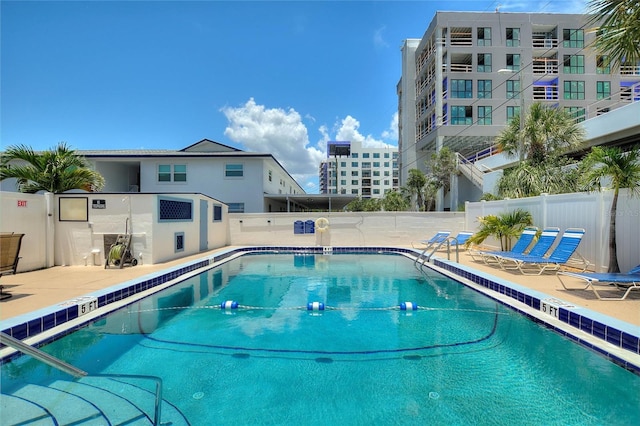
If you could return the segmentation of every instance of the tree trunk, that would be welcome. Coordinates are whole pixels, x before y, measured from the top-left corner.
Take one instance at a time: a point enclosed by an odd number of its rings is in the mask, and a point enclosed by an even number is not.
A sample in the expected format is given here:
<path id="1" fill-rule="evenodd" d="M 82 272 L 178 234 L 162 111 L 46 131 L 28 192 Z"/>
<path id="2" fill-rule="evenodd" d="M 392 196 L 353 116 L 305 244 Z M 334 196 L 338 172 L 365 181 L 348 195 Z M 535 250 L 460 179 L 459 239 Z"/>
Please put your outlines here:
<path id="1" fill-rule="evenodd" d="M 617 208 L 618 190 L 617 187 L 614 191 L 614 194 L 610 212 L 609 239 L 609 260 L 608 273 L 616 273 L 620 272 L 620 271 L 617 259 L 616 229 L 616 216 Z"/>

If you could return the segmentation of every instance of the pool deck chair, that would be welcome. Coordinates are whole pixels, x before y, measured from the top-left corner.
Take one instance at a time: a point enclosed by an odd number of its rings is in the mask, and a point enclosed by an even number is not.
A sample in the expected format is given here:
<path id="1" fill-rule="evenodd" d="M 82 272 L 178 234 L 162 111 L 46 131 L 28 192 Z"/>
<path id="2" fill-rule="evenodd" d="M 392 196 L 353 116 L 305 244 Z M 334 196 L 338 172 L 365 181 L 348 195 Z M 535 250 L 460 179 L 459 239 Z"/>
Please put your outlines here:
<path id="1" fill-rule="evenodd" d="M 542 231 L 536 242 L 533 246 L 527 253 L 511 254 L 494 254 L 494 259 L 502 269 L 518 269 L 514 261 L 506 260 L 507 259 L 517 258 L 523 256 L 532 256 L 537 258 L 545 256 L 555 242 L 561 230 L 557 227 L 545 227 Z"/>
<path id="2" fill-rule="evenodd" d="M 498 260 L 504 269 L 518 269 L 522 274 L 529 275 L 539 275 L 547 271 L 558 271 L 562 266 L 567 265 L 574 256 L 578 256 L 578 261 L 570 263 L 573 265 L 582 264 L 582 271 L 584 271 L 588 265 L 587 261 L 577 253 L 577 248 L 584 235 L 585 230 L 581 228 L 567 228 L 563 234 L 558 243 L 548 257 L 540 255 L 532 255 L 533 250 L 527 255 L 498 256 Z"/>
<path id="3" fill-rule="evenodd" d="M 433 247 L 438 244 L 443 242 L 450 236 L 450 231 L 438 231 L 435 235 L 428 240 L 422 240 L 417 243 L 423 246 L 421 247 L 416 247 L 412 241 L 412 247 L 421 249 L 426 250 Z"/>
<path id="4" fill-rule="evenodd" d="M 18 263 L 20 258 L 19 254 L 22 240 L 25 234 L 7 233 L 2 233 L 0 236 L 0 276 L 11 274 L 15 274 L 17 269 Z M 3 288 L 0 284 L 0 301 L 11 297 L 11 294 L 3 292 Z"/>
<path id="5" fill-rule="evenodd" d="M 563 287 L 567 290 L 584 290 L 591 289 L 599 300 L 624 300 L 632 290 L 640 290 L 640 264 L 632 269 L 627 273 L 596 273 L 559 271 L 556 275 Z M 603 297 L 596 288 L 601 286 L 601 290 L 607 290 L 624 291 L 622 297 Z M 568 282 L 567 277 L 574 278 L 585 282 L 586 286 L 578 288 L 567 286 Z"/>
<path id="6" fill-rule="evenodd" d="M 450 247 L 458 247 L 458 248 L 465 245 L 467 241 L 473 234 L 473 232 L 467 231 L 461 231 L 454 237 L 448 237 Z"/>
<path id="7" fill-rule="evenodd" d="M 474 261 L 480 260 L 487 264 L 498 263 L 497 256 L 502 255 L 508 256 L 511 255 L 518 255 L 523 254 L 535 238 L 539 230 L 536 226 L 531 226 L 525 228 L 511 250 L 507 251 L 494 251 L 472 250 L 468 251 Z M 556 230 L 556 236 L 559 232 L 559 228 L 554 228 Z"/>

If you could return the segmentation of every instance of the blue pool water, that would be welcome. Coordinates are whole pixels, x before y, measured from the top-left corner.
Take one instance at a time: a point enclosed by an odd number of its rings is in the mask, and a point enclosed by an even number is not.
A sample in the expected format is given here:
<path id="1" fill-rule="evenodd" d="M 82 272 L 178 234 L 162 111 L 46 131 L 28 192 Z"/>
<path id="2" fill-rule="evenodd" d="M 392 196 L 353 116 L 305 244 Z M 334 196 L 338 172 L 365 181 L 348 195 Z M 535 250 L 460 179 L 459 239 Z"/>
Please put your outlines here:
<path id="1" fill-rule="evenodd" d="M 410 259 L 400 255 L 244 255 L 116 312 L 42 348 L 91 374 L 132 374 L 162 377 L 163 397 L 195 425 L 231 424 L 235 425 L 326 424 L 355 425 L 386 424 L 637 424 L 640 414 L 640 377 L 453 280 L 427 269 L 419 271 Z M 26 356 L 1 367 L 3 394 L 28 383 L 48 383 L 64 376 Z M 402 311 L 397 307 L 404 301 L 418 304 L 417 311 Z M 308 311 L 307 303 L 320 302 L 326 306 L 324 311 Z M 220 309 L 224 301 L 238 301 L 239 309 Z"/>

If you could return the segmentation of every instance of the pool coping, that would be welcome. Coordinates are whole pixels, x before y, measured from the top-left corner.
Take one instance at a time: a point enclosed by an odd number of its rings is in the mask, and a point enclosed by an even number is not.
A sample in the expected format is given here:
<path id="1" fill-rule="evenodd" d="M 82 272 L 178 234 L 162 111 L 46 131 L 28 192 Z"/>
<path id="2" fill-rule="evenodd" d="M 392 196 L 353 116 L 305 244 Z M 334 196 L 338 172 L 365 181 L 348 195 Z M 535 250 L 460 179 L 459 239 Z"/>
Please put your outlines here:
<path id="1" fill-rule="evenodd" d="M 635 374 L 640 375 L 640 336 L 639 327 L 591 310 L 577 306 L 546 294 L 478 271 L 459 263 L 439 258 L 433 258 L 428 266 L 432 266 L 459 282 L 515 310 L 529 318 L 594 351 Z M 306 253 L 310 254 L 353 253 L 398 253 L 414 258 L 421 253 L 412 248 L 383 247 L 264 246 L 260 247 L 245 246 L 231 248 L 181 265 L 124 282 L 65 302 L 11 318 L 0 322 L 0 331 L 20 340 L 32 340 L 31 344 L 43 345 L 70 331 L 66 328 L 64 332 L 54 332 L 65 325 L 79 328 L 96 317 L 89 313 L 109 306 L 114 307 L 133 302 L 134 296 L 151 291 L 158 291 L 175 281 L 180 282 L 190 275 L 219 264 L 239 255 L 251 253 Z M 12 351 L 5 356 L 2 351 L 0 355 L 0 363 L 7 362 L 19 355 Z M 8 349 L 1 344 L 0 349 Z"/>

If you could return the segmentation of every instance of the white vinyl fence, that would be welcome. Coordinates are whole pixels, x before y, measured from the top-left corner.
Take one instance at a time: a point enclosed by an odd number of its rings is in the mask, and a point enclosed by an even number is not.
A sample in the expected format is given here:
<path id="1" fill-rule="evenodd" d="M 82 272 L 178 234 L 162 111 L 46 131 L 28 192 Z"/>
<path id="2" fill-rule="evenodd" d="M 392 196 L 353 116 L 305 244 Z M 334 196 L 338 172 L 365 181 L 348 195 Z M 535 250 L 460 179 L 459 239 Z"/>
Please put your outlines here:
<path id="1" fill-rule="evenodd" d="M 600 192 L 564 194 L 485 202 L 467 202 L 465 228 L 476 232 L 479 228 L 478 217 L 509 212 L 520 209 L 530 212 L 533 217 L 534 225 L 539 227 L 552 226 L 559 227 L 562 233 L 566 228 L 584 228 L 586 233 L 577 251 L 592 264 L 589 269 L 600 271 L 606 271 L 609 259 L 609 226 L 610 210 L 613 198 L 613 190 Z M 632 197 L 628 189 L 621 189 L 617 205 L 616 226 L 617 258 L 621 271 L 625 272 L 640 263 L 640 197 Z"/>

